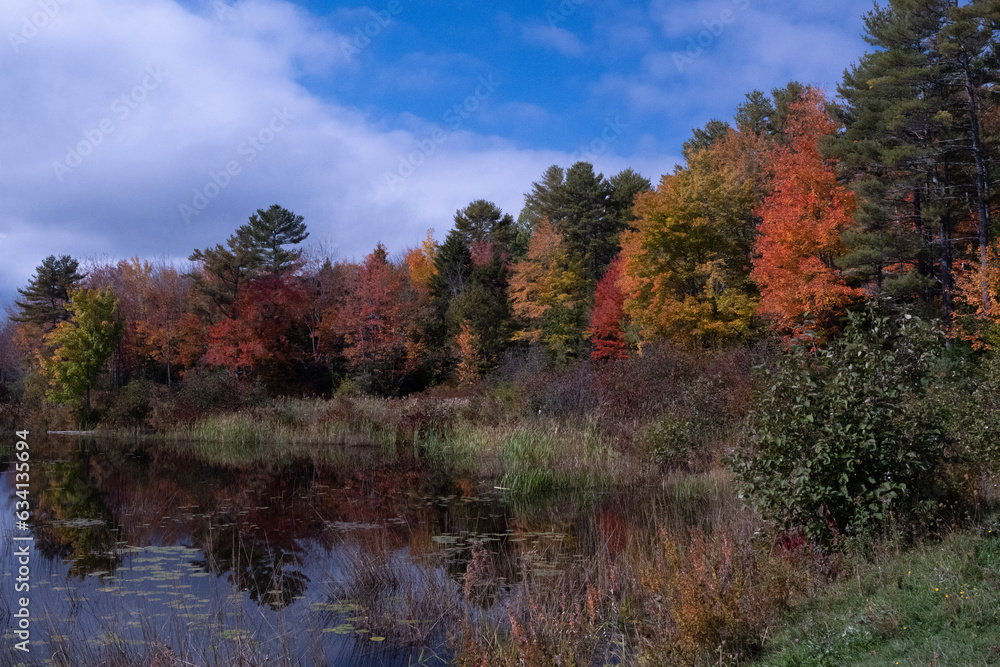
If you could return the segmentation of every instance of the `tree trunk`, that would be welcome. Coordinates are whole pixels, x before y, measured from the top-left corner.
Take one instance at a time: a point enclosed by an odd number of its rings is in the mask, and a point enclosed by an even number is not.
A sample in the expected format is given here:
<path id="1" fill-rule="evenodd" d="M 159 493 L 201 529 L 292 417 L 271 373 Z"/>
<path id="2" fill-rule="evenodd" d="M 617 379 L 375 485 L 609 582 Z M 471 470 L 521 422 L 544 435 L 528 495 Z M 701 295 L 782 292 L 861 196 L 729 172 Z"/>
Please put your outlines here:
<path id="1" fill-rule="evenodd" d="M 979 223 L 978 228 L 980 261 L 982 274 L 981 284 L 983 315 L 988 314 L 990 307 L 989 291 L 986 277 L 987 271 L 987 255 L 990 218 L 987 199 L 987 171 L 985 153 L 980 134 L 978 94 L 972 79 L 969 55 L 963 46 L 961 60 L 965 82 L 969 115 L 971 141 L 976 173 L 977 197 Z"/>

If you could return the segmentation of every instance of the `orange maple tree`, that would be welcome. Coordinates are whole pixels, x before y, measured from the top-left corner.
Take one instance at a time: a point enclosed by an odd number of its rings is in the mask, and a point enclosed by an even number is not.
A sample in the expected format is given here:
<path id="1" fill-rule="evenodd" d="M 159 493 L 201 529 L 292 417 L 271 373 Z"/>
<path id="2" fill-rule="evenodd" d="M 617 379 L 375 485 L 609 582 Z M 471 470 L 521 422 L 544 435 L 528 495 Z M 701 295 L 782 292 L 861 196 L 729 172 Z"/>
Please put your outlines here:
<path id="1" fill-rule="evenodd" d="M 835 134 L 837 127 L 825 110 L 826 100 L 820 91 L 808 88 L 801 100 L 791 105 L 786 129 L 787 145 L 776 145 L 769 154 L 774 173 L 773 190 L 765 199 L 758 212 L 762 220 L 755 246 L 754 267 L 750 275 L 761 289 L 759 313 L 771 320 L 777 329 L 798 334 L 808 327 L 807 321 L 820 330 L 829 330 L 840 313 L 863 294 L 861 290 L 848 287 L 833 260 L 844 252 L 840 234 L 854 223 L 853 216 L 856 206 L 853 193 L 837 181 L 832 162 L 821 154 L 819 144 L 822 137 Z"/>

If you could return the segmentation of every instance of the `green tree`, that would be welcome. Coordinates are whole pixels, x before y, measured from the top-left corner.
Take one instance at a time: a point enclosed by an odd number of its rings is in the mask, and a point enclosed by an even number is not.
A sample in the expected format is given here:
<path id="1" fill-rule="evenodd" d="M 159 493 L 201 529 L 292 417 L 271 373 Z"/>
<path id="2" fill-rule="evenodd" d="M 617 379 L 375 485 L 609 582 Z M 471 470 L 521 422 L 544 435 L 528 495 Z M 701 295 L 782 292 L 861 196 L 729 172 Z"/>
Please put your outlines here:
<path id="1" fill-rule="evenodd" d="M 57 259 L 54 255 L 49 255 L 37 268 L 34 276 L 25 289 L 17 289 L 22 298 L 14 303 L 18 312 L 11 318 L 14 322 L 38 324 L 47 331 L 69 318 L 69 314 L 65 306 L 70 300 L 70 293 L 86 276 L 79 272 L 79 263 L 70 256 L 64 255 Z"/>
<path id="2" fill-rule="evenodd" d="M 988 109 L 996 106 L 983 103 L 1000 81 L 1000 8 L 993 0 L 974 0 L 965 6 L 950 6 L 941 35 L 939 52 L 949 71 L 958 75 L 949 78 L 957 81 L 960 102 L 964 97 L 964 116 L 968 139 L 966 145 L 972 160 L 975 184 L 974 188 L 978 233 L 980 266 L 984 274 L 988 267 L 988 251 L 990 240 L 990 214 L 989 201 L 991 196 L 989 164 L 995 157 L 995 147 L 984 135 L 984 118 Z M 985 275 L 980 283 L 983 313 L 988 315 L 990 308 L 990 297 Z"/>
<path id="3" fill-rule="evenodd" d="M 731 128 L 729 124 L 723 121 L 716 119 L 710 119 L 704 128 L 694 128 L 692 131 L 692 138 L 686 141 L 682 147 L 682 154 L 687 161 L 700 151 L 711 148 L 723 140 L 729 135 Z"/>
<path id="4" fill-rule="evenodd" d="M 750 133 L 768 137 L 777 142 L 783 143 L 786 124 L 791 105 L 801 100 L 807 88 L 799 82 L 791 81 L 783 88 L 773 88 L 770 97 L 761 91 L 755 90 L 746 95 L 746 101 L 738 107 L 735 119 L 737 130 L 742 133 Z"/>
<path id="5" fill-rule="evenodd" d="M 184 276 L 192 280 L 192 288 L 203 297 L 203 303 L 193 305 L 209 323 L 219 319 L 218 315 L 228 318 L 235 318 L 237 314 L 234 307 L 240 295 L 241 291 L 257 272 L 261 264 L 260 257 L 237 235 L 232 235 L 227 242 L 227 247 L 220 244 L 204 250 L 195 250 L 189 257 L 190 261 L 201 263 L 200 269 Z"/>
<path id="6" fill-rule="evenodd" d="M 48 400 L 63 404 L 84 398 L 86 423 L 90 421 L 91 409 L 90 392 L 109 358 L 115 350 L 124 332 L 124 325 L 119 310 L 118 299 L 109 287 L 98 290 L 82 289 L 71 294 L 72 300 L 66 307 L 71 316 L 69 320 L 60 322 L 44 339 L 48 348 L 54 350 L 50 357 L 40 353 L 40 361 L 43 372 L 49 383 Z"/>
<path id="7" fill-rule="evenodd" d="M 633 211 L 636 195 L 652 190 L 651 181 L 629 167 L 608 180 L 610 191 L 608 206 L 608 216 L 611 221 L 611 227 L 616 230 L 619 237 L 615 239 L 616 251 L 620 248 L 620 234 L 625 231 L 634 228 L 635 215 Z"/>
<path id="8" fill-rule="evenodd" d="M 249 218 L 249 222 L 237 229 L 237 236 L 241 242 L 252 254 L 261 268 L 269 274 L 279 274 L 294 270 L 299 267 L 302 250 L 286 250 L 283 246 L 299 244 L 309 236 L 303 218 L 276 204 L 266 210 L 258 209 L 256 213 Z"/>
<path id="9" fill-rule="evenodd" d="M 565 171 L 557 165 L 552 165 L 544 173 L 541 181 L 532 183 L 532 190 L 525 195 L 525 211 L 532 224 L 536 223 L 543 218 L 553 222 L 560 220 L 563 215 L 566 195 L 564 185 Z"/>
<path id="10" fill-rule="evenodd" d="M 592 164 L 580 161 L 565 170 L 557 166 L 550 167 L 543 176 L 542 181 L 533 183 L 532 191 L 526 194 L 522 219 L 533 227 L 543 218 L 554 224 L 565 240 L 567 250 L 575 256 L 583 268 L 587 283 L 583 286 L 584 292 L 592 292 L 597 283 L 619 251 L 621 234 L 632 226 L 634 219 L 632 209 L 636 195 L 650 190 L 650 182 L 632 169 L 626 169 L 608 180 L 594 171 Z M 523 249 L 518 258 L 523 258 L 528 246 L 522 244 Z"/>
<path id="11" fill-rule="evenodd" d="M 839 263 L 851 276 L 899 299 L 919 296 L 928 304 L 938 297 L 944 316 L 951 316 L 956 258 L 956 230 L 972 216 L 977 220 L 980 261 L 985 267 L 989 224 L 987 163 L 992 149 L 982 136 L 983 98 L 996 83 L 996 3 L 975 1 L 962 8 L 948 0 L 892 0 L 884 7 L 876 7 L 865 17 L 865 37 L 875 48 L 847 72 L 839 89 L 843 102 L 842 113 L 846 131 L 833 147 L 858 197 L 857 230 L 843 236 L 850 251 Z M 983 281 L 981 302 L 988 311 L 988 294 Z"/>
<path id="12" fill-rule="evenodd" d="M 609 214 L 610 186 L 601 173 L 595 173 L 592 165 L 586 162 L 577 162 L 566 171 L 564 204 L 562 215 L 554 221 L 565 238 L 568 250 L 579 259 L 591 284 L 591 291 L 619 249 L 619 238 L 621 230 Z"/>
<path id="13" fill-rule="evenodd" d="M 512 215 L 503 213 L 492 201 L 476 200 L 455 214 L 455 224 L 434 258 L 435 271 L 430 283 L 431 305 L 434 315 L 428 326 L 428 337 L 437 347 L 450 347 L 460 333 L 465 330 L 465 342 L 459 354 L 466 357 L 472 350 L 478 359 L 477 366 L 484 369 L 491 367 L 508 344 L 512 330 L 512 314 L 508 294 L 510 257 L 516 238 L 515 224 Z"/>

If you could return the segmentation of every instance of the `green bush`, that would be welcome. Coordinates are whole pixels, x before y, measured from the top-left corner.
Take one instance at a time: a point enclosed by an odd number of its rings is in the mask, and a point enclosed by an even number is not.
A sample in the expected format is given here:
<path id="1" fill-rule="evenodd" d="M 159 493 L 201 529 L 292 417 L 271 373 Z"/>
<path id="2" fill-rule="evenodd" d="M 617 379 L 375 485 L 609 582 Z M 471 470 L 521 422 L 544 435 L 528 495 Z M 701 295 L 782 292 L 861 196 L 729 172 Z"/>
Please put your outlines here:
<path id="1" fill-rule="evenodd" d="M 686 467 L 689 463 L 692 452 L 700 439 L 701 426 L 690 419 L 669 414 L 662 415 L 654 421 L 642 427 L 636 435 L 637 442 L 643 452 L 664 467 L 674 469 Z"/>
<path id="2" fill-rule="evenodd" d="M 941 408 L 948 416 L 948 426 L 959 446 L 962 454 L 973 468 L 990 474 L 1000 468 L 1000 353 L 994 350 L 982 356 L 978 364 L 968 359 L 953 373 L 954 377 L 945 378 L 936 389 Z"/>
<path id="3" fill-rule="evenodd" d="M 859 535 L 872 533 L 893 517 L 905 528 L 919 519 L 909 508 L 918 508 L 925 519 L 929 508 L 939 507 L 945 473 L 946 440 L 938 410 L 926 398 L 926 391 L 943 347 L 940 331 L 908 315 L 884 316 L 871 307 L 862 313 L 851 314 L 847 328 L 837 340 L 818 350 L 809 340 L 793 346 L 775 370 L 764 370 L 750 422 L 751 447 L 734 456 L 732 464 L 742 491 L 764 516 L 789 529 L 802 526 L 813 539 L 830 546 L 840 534 Z"/>
<path id="4" fill-rule="evenodd" d="M 152 400 L 153 384 L 151 380 L 139 379 L 129 383 L 116 392 L 111 403 L 104 415 L 104 422 L 109 426 L 131 428 L 144 426 L 152 411 Z"/>

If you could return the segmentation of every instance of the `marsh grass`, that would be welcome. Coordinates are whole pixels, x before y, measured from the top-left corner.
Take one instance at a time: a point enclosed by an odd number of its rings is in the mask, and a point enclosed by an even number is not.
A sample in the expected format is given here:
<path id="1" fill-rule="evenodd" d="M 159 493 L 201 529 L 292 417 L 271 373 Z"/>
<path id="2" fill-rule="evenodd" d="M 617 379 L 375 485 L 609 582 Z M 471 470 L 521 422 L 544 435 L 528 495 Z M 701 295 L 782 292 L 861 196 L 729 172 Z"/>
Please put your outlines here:
<path id="1" fill-rule="evenodd" d="M 593 418 L 575 423 L 540 416 L 526 420 L 476 421 L 464 414 L 461 402 L 412 401 L 340 398 L 334 402 L 288 398 L 264 410 L 207 416 L 190 424 L 175 426 L 151 436 L 152 441 L 212 463 L 238 466 L 308 459 L 318 464 L 388 465 L 409 464 L 424 465 L 448 474 L 498 480 L 497 484 L 516 495 L 537 496 L 572 488 L 601 489 L 617 482 L 633 482 L 655 474 L 599 428 Z"/>

